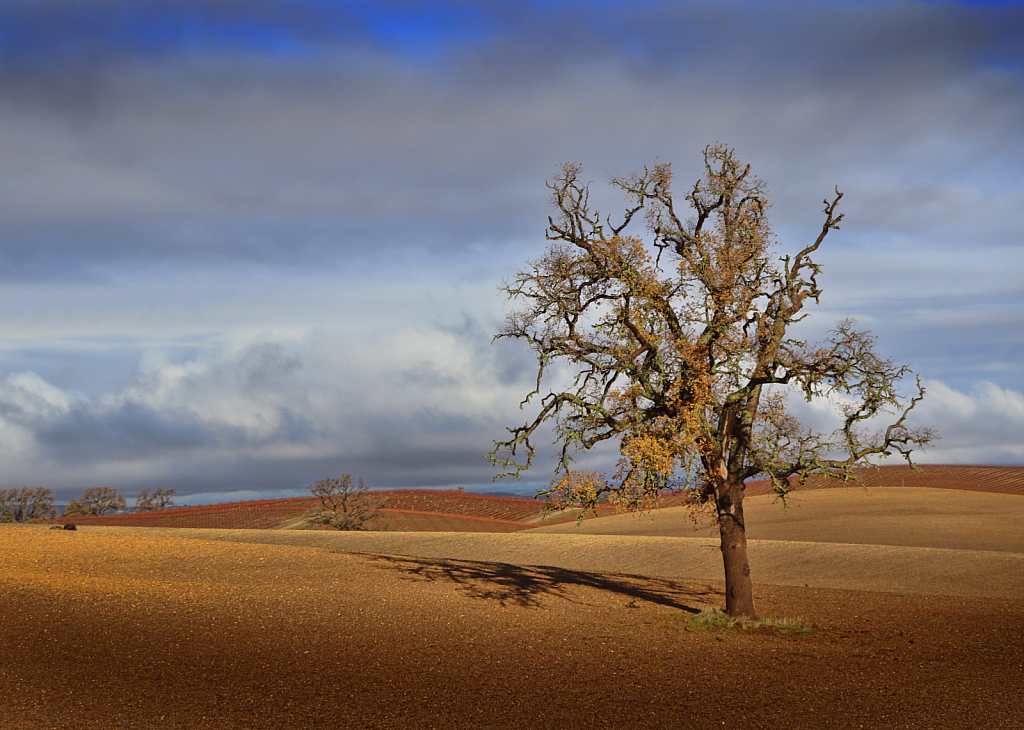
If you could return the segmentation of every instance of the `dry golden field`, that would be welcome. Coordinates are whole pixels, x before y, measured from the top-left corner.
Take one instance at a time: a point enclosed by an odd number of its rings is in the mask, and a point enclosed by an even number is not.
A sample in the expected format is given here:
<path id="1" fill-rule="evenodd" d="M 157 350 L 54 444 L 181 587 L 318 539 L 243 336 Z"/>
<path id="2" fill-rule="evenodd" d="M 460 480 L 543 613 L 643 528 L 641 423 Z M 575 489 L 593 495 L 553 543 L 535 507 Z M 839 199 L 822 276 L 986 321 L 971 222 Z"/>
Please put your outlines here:
<path id="1" fill-rule="evenodd" d="M 644 518 L 621 516 L 505 534 L 457 533 L 333 533 L 261 530 L 196 530 L 83 526 L 77 531 L 52 531 L 43 526 L 0 526 L 0 728 L 934 728 L 945 727 L 1024 728 L 1024 548 L 1021 535 L 1024 497 L 907 488 L 901 491 L 846 489 L 808 491 L 785 512 L 761 497 L 747 500 L 757 604 L 764 617 L 801 617 L 809 632 L 706 630 L 692 625 L 694 611 L 721 604 L 718 557 L 713 540 L 674 507 Z"/>

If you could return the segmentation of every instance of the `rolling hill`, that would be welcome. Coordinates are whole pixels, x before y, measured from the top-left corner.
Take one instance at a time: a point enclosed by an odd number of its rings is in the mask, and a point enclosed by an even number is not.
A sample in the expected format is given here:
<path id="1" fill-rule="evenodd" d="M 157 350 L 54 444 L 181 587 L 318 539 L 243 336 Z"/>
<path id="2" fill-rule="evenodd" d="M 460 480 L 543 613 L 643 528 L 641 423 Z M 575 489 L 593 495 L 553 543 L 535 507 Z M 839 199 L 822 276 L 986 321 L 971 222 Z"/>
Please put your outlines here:
<path id="1" fill-rule="evenodd" d="M 545 517 L 543 501 L 436 490 L 385 490 L 371 493 L 385 502 L 382 519 L 372 526 L 376 529 L 401 532 L 514 532 L 576 521 L 572 513 Z M 55 520 L 59 524 L 70 522 L 82 525 L 240 529 L 286 529 L 301 526 L 303 516 L 319 504 L 314 497 L 251 501 L 174 508 L 156 512 L 65 518 Z M 960 490 L 1024 496 L 1024 466 L 970 466 L 926 465 L 916 472 L 905 466 L 889 466 L 856 470 L 861 481 L 867 488 Z M 794 485 L 794 495 L 813 490 L 844 488 L 840 482 L 815 475 L 804 485 Z M 769 495 L 772 489 L 768 481 L 748 482 L 747 493 L 749 497 Z M 687 497 L 682 493 L 663 494 L 661 507 L 668 508 L 681 506 Z M 611 507 L 601 507 L 598 517 L 615 515 Z M 857 489 L 855 483 L 845 489 Z"/>

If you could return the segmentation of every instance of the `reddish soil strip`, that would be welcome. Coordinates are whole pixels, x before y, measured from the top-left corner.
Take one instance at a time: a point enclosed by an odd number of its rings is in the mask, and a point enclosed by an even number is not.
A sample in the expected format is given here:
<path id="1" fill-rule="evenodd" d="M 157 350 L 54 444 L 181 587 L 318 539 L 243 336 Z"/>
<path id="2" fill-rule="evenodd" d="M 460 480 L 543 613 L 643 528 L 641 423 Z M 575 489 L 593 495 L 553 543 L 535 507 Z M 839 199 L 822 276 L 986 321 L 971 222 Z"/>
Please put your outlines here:
<path id="1" fill-rule="evenodd" d="M 924 465 L 920 465 L 917 472 L 904 464 L 855 470 L 862 485 L 869 487 L 903 487 L 962 490 L 1024 495 L 1024 466 Z M 791 480 L 796 489 L 805 490 L 836 487 L 842 483 L 819 475 L 812 475 L 804 485 L 798 485 L 795 479 Z M 773 492 L 770 481 L 762 480 L 748 483 L 746 491 L 749 496 Z"/>
<path id="2" fill-rule="evenodd" d="M 495 532 L 509 531 L 509 523 L 520 524 L 524 530 L 544 515 L 544 504 L 535 500 L 494 497 L 456 492 L 424 490 L 373 491 L 372 496 L 385 502 L 384 515 L 398 530 L 429 530 L 480 531 L 487 520 L 494 521 Z M 320 504 L 316 498 L 286 499 L 252 501 L 176 508 L 155 512 L 68 518 L 58 519 L 57 523 L 73 522 L 77 525 L 100 525 L 134 527 L 168 527 L 222 529 L 272 529 L 302 516 Z M 446 515 L 452 517 L 442 525 L 436 520 L 408 518 L 401 515 L 437 516 Z"/>

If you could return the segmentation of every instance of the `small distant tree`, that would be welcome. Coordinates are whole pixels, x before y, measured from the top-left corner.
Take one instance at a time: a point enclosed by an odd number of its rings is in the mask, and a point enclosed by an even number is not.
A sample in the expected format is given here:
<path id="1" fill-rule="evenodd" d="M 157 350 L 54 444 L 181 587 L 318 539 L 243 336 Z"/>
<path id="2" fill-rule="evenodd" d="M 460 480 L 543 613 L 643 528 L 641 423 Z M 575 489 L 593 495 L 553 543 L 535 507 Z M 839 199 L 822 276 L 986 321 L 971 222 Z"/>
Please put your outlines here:
<path id="1" fill-rule="evenodd" d="M 309 523 L 337 530 L 367 530 L 369 522 L 380 515 L 379 509 L 383 507 L 384 501 L 372 497 L 369 493 L 370 485 L 365 484 L 361 477 L 354 483 L 350 474 L 344 474 L 339 478 L 322 479 L 309 486 L 310 491 L 320 499 L 320 508 L 306 519 Z"/>
<path id="2" fill-rule="evenodd" d="M 35 488 L 22 487 L 18 489 L 0 489 L 0 522 L 35 522 L 50 519 L 56 517 L 56 508 L 54 495 L 51 489 L 39 487 Z"/>
<path id="3" fill-rule="evenodd" d="M 151 491 L 148 489 L 141 490 L 136 497 L 136 510 L 139 512 L 158 511 L 175 505 L 172 498 L 176 493 L 175 488 L 168 488 L 166 489 L 158 489 Z"/>
<path id="4" fill-rule="evenodd" d="M 925 392 L 919 381 L 907 396 L 899 388 L 911 371 L 875 354 L 873 335 L 844 320 L 820 343 L 812 345 L 796 336 L 792 328 L 806 316 L 804 306 L 819 299 L 817 249 L 844 218 L 836 211 L 843 194 L 825 200 L 821 232 L 790 255 L 776 256 L 764 184 L 723 144 L 704 149 L 705 173 L 684 197 L 673 195 L 671 167 L 660 164 L 640 175 L 611 180 L 629 199 L 618 226 L 593 208 L 579 166 L 568 163 L 549 185 L 556 213 L 548 222 L 549 249 L 502 288 L 523 307 L 511 313 L 499 338 L 523 339 L 539 357 L 536 386 L 523 403 L 540 395 L 539 414 L 495 444 L 490 460 L 515 476 L 528 468 L 535 452 L 530 438 L 547 422 L 562 445 L 556 476 L 546 494 L 553 504 L 593 506 L 603 497 L 626 509 L 654 506 L 660 491 L 688 485 L 712 502 L 720 531 L 729 617 L 755 617 L 743 508 L 745 481 L 768 476 L 779 496 L 814 472 L 846 482 L 855 478 L 852 468 L 895 453 L 906 457 L 938 436 L 932 429 L 909 427 L 906 417 Z M 804 428 L 786 408 L 789 395 L 832 398 L 842 413 L 842 426 L 830 435 Z M 614 476 L 572 469 L 573 452 L 616 439 L 620 457 Z M 541 394 L 542 379 L 553 365 L 566 365 L 575 379 Z M 625 233 L 633 220 L 646 220 L 648 239 Z"/>
<path id="5" fill-rule="evenodd" d="M 107 487 L 88 488 L 81 498 L 69 502 L 63 513 L 63 517 L 98 515 L 102 515 L 108 512 L 115 512 L 126 508 L 126 499 L 115 490 Z"/>

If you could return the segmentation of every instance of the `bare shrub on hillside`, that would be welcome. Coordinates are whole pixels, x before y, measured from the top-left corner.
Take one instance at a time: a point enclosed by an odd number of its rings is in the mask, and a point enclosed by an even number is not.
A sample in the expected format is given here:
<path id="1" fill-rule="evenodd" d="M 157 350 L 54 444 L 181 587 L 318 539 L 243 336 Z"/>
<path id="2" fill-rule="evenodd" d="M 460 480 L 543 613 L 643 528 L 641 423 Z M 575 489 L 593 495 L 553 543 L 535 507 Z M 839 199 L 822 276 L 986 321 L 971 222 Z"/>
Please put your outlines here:
<path id="1" fill-rule="evenodd" d="M 171 488 L 167 489 L 155 489 L 151 493 L 149 489 L 144 489 L 139 492 L 136 498 L 136 510 L 140 512 L 157 511 L 174 506 L 173 497 L 176 493 L 176 489 Z"/>
<path id="2" fill-rule="evenodd" d="M 126 509 L 126 499 L 115 490 L 107 487 L 88 488 L 82 497 L 69 502 L 63 513 L 63 517 L 98 515 L 102 515 L 108 512 L 114 512 Z"/>
<path id="3" fill-rule="evenodd" d="M 354 483 L 350 474 L 344 474 L 339 478 L 328 478 L 319 480 L 308 487 L 310 491 L 320 499 L 321 507 L 307 518 L 307 523 L 337 530 L 365 530 L 369 528 L 369 522 L 380 516 L 379 510 L 384 506 L 385 500 L 373 498 L 369 493 L 370 488 L 361 477 Z"/>
<path id="4" fill-rule="evenodd" d="M 56 517 L 56 509 L 54 496 L 52 490 L 43 487 L 33 488 L 22 487 L 18 489 L 0 489 L 0 522 L 36 522 Z"/>

